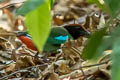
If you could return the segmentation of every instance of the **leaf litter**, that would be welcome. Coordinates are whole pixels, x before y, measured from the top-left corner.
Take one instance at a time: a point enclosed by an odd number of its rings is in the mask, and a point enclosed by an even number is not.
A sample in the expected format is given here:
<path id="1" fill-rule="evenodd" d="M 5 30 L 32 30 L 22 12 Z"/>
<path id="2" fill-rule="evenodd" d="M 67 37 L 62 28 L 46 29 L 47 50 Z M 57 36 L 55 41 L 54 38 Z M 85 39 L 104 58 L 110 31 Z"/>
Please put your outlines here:
<path id="1" fill-rule="evenodd" d="M 24 24 L 24 16 L 18 15 L 16 15 L 15 10 L 16 10 L 27 0 L 20 0 L 22 1 L 14 0 L 7 0 L 0 2 L 0 31 L 0 80 L 110 80 L 111 78 L 111 73 L 110 75 L 111 67 L 111 60 L 110 55 L 111 57 L 112 50 L 106 50 L 102 53 L 100 54 L 103 54 L 98 61 L 94 62 L 90 61 L 91 60 L 86 60 L 82 58 L 82 52 L 84 48 L 87 44 L 88 38 L 84 37 L 85 36 L 78 38 L 80 39 L 69 41 L 69 40 L 64 44 L 61 45 L 61 48 L 62 52 L 58 54 L 50 55 L 44 55 L 47 53 L 39 54 L 37 55 L 39 56 L 35 56 L 37 52 L 33 51 L 28 48 L 16 37 L 15 33 L 16 31 L 27 30 Z M 96 4 L 90 4 L 84 0 L 56 0 L 53 8 L 51 12 L 53 17 L 52 21 L 52 25 L 57 26 L 59 26 L 76 23 L 74 24 L 80 24 L 87 30 L 91 32 L 91 34 L 92 34 L 102 28 L 104 28 L 100 26 L 103 26 L 109 18 L 109 15 L 103 12 L 102 12 L 100 8 L 98 8 Z M 107 32 L 111 32 L 118 23 L 119 19 L 115 18 L 113 22 Z M 22 26 L 22 28 L 18 27 Z"/>

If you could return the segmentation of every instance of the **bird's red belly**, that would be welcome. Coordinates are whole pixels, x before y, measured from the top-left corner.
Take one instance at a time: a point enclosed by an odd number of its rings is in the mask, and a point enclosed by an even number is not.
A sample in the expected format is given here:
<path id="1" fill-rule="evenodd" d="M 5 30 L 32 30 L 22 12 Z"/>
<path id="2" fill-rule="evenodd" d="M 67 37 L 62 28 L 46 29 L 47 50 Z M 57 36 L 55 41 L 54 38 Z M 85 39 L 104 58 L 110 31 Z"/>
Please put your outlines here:
<path id="1" fill-rule="evenodd" d="M 33 50 L 37 51 L 37 49 L 32 40 L 29 38 L 25 36 L 20 36 L 19 39 L 29 48 Z"/>

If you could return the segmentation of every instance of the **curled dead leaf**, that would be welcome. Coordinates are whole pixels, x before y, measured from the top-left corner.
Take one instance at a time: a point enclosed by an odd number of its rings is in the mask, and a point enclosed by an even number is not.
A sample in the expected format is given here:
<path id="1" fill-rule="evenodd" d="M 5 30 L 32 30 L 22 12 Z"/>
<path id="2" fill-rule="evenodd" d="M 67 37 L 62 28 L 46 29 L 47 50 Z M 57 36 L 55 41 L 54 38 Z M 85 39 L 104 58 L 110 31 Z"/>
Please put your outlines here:
<path id="1" fill-rule="evenodd" d="M 15 68 L 19 70 L 20 69 L 21 69 L 31 66 L 35 66 L 34 57 L 25 55 L 26 56 L 21 56 L 17 59 L 16 63 Z"/>
<path id="2" fill-rule="evenodd" d="M 62 63 L 58 68 L 58 71 L 61 75 L 66 74 L 71 72 L 69 68 L 66 64 Z"/>
<path id="3" fill-rule="evenodd" d="M 71 64 L 75 64 L 80 58 L 82 60 L 81 56 L 83 48 L 80 48 L 84 45 L 86 45 L 83 43 L 86 43 L 86 39 L 85 42 L 83 37 L 80 37 L 79 39 L 71 41 L 66 42 L 62 47 L 63 55 L 64 58 L 66 59 L 70 59 L 71 60 Z"/>
<path id="4" fill-rule="evenodd" d="M 9 74 L 15 71 L 15 65 L 16 64 L 12 63 L 8 65 L 7 66 L 5 70 L 6 73 Z"/>
<path id="5" fill-rule="evenodd" d="M 59 77 L 59 75 L 54 72 L 53 71 L 50 75 L 50 78 L 47 80 L 60 80 Z"/>

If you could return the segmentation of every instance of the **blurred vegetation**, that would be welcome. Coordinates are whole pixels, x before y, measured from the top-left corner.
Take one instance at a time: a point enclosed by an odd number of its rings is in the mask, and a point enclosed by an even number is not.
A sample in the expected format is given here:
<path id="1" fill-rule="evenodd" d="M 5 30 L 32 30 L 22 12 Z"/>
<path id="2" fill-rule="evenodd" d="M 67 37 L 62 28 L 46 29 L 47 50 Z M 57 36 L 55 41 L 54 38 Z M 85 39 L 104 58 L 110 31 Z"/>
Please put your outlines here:
<path id="1" fill-rule="evenodd" d="M 120 59 L 120 37 L 119 39 L 120 31 L 120 24 L 117 25 L 115 30 L 109 35 L 111 35 L 109 39 L 108 37 L 104 42 L 103 39 L 104 38 L 107 28 L 108 28 L 110 23 L 112 22 L 114 18 L 119 16 L 120 8 L 120 4 L 119 0 L 105 0 L 105 4 L 103 5 L 107 6 L 108 9 L 106 10 L 110 10 L 108 12 L 111 16 L 111 17 L 107 23 L 106 22 L 105 28 L 104 28 L 92 35 L 92 36 L 89 40 L 87 47 L 84 49 L 83 56 L 84 57 L 88 59 L 95 59 L 102 55 L 101 53 L 105 50 L 111 46 L 112 48 L 112 54 L 113 52 L 112 57 L 112 80 L 120 80 L 120 75 L 119 77 L 120 71 L 120 63 L 118 62 Z M 93 0 L 94 2 L 98 4 L 98 1 L 100 0 L 96 1 L 98 0 Z M 100 2 L 98 6 L 101 7 Z M 100 44 L 103 43 L 105 44 Z"/>
<path id="2" fill-rule="evenodd" d="M 119 77 L 120 71 L 120 62 L 119 64 L 120 58 L 120 37 L 119 39 L 120 31 L 120 24 L 117 25 L 115 30 L 111 33 L 110 32 L 110 37 L 103 40 L 104 36 L 106 35 L 106 31 L 110 24 L 113 20 L 114 18 L 119 17 L 120 7 L 120 1 L 118 0 L 104 0 L 102 4 L 101 1 L 103 0 L 88 0 L 88 2 L 93 3 L 95 3 L 101 8 L 105 11 L 109 13 L 111 16 L 107 23 L 106 23 L 105 27 L 97 32 L 94 33 L 89 40 L 87 45 L 83 52 L 83 57 L 86 59 L 94 60 L 98 58 L 98 57 L 102 55 L 102 52 L 111 46 L 112 46 L 112 65 L 112 80 L 120 80 L 120 75 Z M 18 13 L 19 14 L 26 15 L 26 24 L 29 30 L 29 31 L 33 38 L 33 40 L 37 46 L 40 51 L 42 51 L 44 45 L 49 34 L 51 25 L 51 17 L 50 10 L 51 1 L 49 0 L 27 0 L 29 1 L 25 3 L 23 7 L 19 8 L 21 9 L 17 11 Z M 53 1 L 52 2 L 53 4 Z"/>
<path id="3" fill-rule="evenodd" d="M 31 35 L 33 39 L 33 40 L 38 48 L 40 52 L 41 51 L 42 51 L 44 45 L 46 41 L 49 34 L 51 23 L 50 7 L 51 2 L 48 0 L 30 0 L 25 3 L 24 4 L 17 12 L 17 14 L 25 15 L 26 16 L 26 20 L 25 22 L 29 31 L 29 32 Z"/>

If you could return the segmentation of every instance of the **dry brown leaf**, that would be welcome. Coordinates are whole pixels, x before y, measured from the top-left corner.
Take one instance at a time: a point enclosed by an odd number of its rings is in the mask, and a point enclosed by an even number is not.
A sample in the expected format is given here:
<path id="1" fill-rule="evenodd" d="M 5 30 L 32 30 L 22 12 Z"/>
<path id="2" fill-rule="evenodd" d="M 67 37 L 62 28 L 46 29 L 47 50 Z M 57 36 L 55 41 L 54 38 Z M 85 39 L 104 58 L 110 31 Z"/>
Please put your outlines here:
<path id="1" fill-rule="evenodd" d="M 50 78 L 47 80 L 60 80 L 59 77 L 59 75 L 54 72 L 53 71 L 50 75 Z"/>
<path id="2" fill-rule="evenodd" d="M 38 78 L 23 78 L 23 80 L 41 80 Z"/>
<path id="3" fill-rule="evenodd" d="M 102 71 L 103 73 L 106 77 L 107 79 L 111 79 L 111 75 L 110 71 L 104 69 L 100 69 L 101 73 Z"/>
<path id="4" fill-rule="evenodd" d="M 102 13 L 99 21 L 99 25 L 97 27 L 98 30 L 104 28 L 105 26 L 105 18 L 103 14 Z"/>
<path id="5" fill-rule="evenodd" d="M 9 31 L 8 32 L 6 28 L 5 30 L 1 25 L 0 28 L 0 37 L 2 37 L 6 39 L 9 39 L 10 36 L 15 36 L 15 34 Z M 4 27 L 5 27 L 5 26 L 4 25 Z"/>
<path id="6" fill-rule="evenodd" d="M 12 79 L 8 79 L 11 80 L 21 80 L 23 78 L 10 78 Z"/>
<path id="7" fill-rule="evenodd" d="M 31 66 L 35 66 L 34 57 L 25 55 L 26 56 L 20 56 L 16 61 L 16 67 L 15 65 L 16 69 L 21 69 Z"/>
<path id="8" fill-rule="evenodd" d="M 68 65 L 70 61 L 71 60 L 57 60 L 55 63 L 55 65 L 59 66 L 64 63 L 64 64 Z"/>
<path id="9" fill-rule="evenodd" d="M 101 70 L 96 71 L 93 75 L 92 73 L 92 76 L 88 79 L 92 80 L 90 79 L 99 80 L 110 80 L 110 76 L 109 72 L 103 69 Z"/>
<path id="10" fill-rule="evenodd" d="M 78 62 L 71 67 L 69 68 L 72 70 L 80 69 L 82 65 L 82 61 L 80 59 Z"/>
<path id="11" fill-rule="evenodd" d="M 16 64 L 12 63 L 8 65 L 7 66 L 5 70 L 6 73 L 9 74 L 10 74 L 10 73 L 15 71 L 15 65 Z"/>
<path id="12" fill-rule="evenodd" d="M 13 49 L 12 51 L 11 58 L 13 60 L 16 62 L 21 56 L 31 56 L 30 53 L 26 52 L 25 51 L 24 49 L 18 50 Z"/>
<path id="13" fill-rule="evenodd" d="M 2 8 L 10 5 L 15 4 L 21 3 L 27 1 L 25 0 L 5 0 L 0 3 L 0 8 Z"/>
<path id="14" fill-rule="evenodd" d="M 57 0 L 59 1 L 55 1 L 57 2 L 54 6 L 53 12 L 54 12 L 53 16 L 54 24 L 59 25 L 61 25 L 65 23 L 73 20 L 78 19 L 78 18 L 83 16 L 86 15 L 86 11 L 87 12 L 85 8 L 84 7 L 89 5 L 84 1 L 78 0 L 67 0 L 61 1 L 63 0 Z M 79 6 L 80 5 L 82 6 Z"/>
<path id="15" fill-rule="evenodd" d="M 70 77 L 65 78 L 61 79 L 62 80 L 71 80 Z"/>
<path id="16" fill-rule="evenodd" d="M 66 64 L 63 63 L 59 66 L 58 71 L 61 75 L 66 74 L 71 72 L 69 68 Z"/>
<path id="17" fill-rule="evenodd" d="M 79 59 L 83 59 L 81 57 L 82 51 L 83 50 L 79 48 L 85 44 L 83 44 L 84 42 L 83 37 L 81 37 L 77 40 L 69 41 L 65 43 L 62 47 L 63 55 L 65 56 L 62 56 L 66 59 L 70 59 L 71 60 L 71 64 L 75 64 Z"/>
<path id="18" fill-rule="evenodd" d="M 82 77 L 82 72 L 79 70 L 74 70 L 76 71 L 72 71 L 71 73 L 60 76 L 60 79 L 68 78 L 68 77 L 72 78 L 79 77 L 77 76 Z"/>
<path id="19" fill-rule="evenodd" d="M 3 8 L 4 15 L 5 13 L 8 17 L 8 19 L 9 19 L 12 26 L 11 25 L 12 30 L 14 25 L 14 20 L 15 20 L 12 13 L 7 9 L 5 8 Z"/>
<path id="20" fill-rule="evenodd" d="M 11 50 L 15 48 L 14 47 L 10 42 L 10 41 L 2 37 L 0 37 L 0 50 L 9 50 L 7 49 Z"/>

